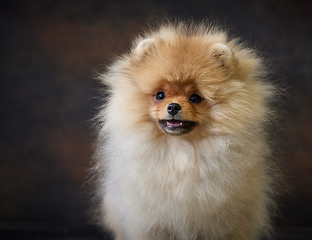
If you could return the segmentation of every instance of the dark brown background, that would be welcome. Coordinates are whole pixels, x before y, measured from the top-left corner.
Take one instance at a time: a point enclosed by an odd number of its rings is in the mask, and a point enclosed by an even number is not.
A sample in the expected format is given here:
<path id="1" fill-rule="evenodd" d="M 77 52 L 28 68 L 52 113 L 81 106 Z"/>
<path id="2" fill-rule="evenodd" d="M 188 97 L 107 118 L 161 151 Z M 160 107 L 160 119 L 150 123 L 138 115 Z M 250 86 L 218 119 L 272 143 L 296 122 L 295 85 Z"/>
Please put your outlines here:
<path id="1" fill-rule="evenodd" d="M 115 54 L 120 54 L 129 46 L 132 39 L 150 23 L 165 16 L 199 20 L 206 18 L 217 20 L 250 44 L 261 49 L 271 61 L 271 67 L 275 73 L 271 80 L 277 81 L 287 88 L 289 96 L 281 107 L 283 113 L 281 120 L 284 133 L 278 133 L 281 140 L 279 153 L 276 160 L 285 176 L 288 192 L 279 201 L 282 216 L 275 221 L 278 227 L 312 227 L 312 66 L 311 62 L 312 46 L 312 1 L 294 0 L 267 1 L 255 0 L 247 1 L 220 0 L 216 1 L 156 0 L 152 1 L 102 0 L 70 0 L 66 1 L 50 0 L 27 0 L 23 1 L 1 1 L 0 6 L 0 24 L 1 28 L 0 43 L 1 60 L 0 69 L 0 193 L 0 223 L 17 222 L 72 224 L 87 224 L 86 212 L 88 208 L 85 183 L 92 153 L 91 143 L 92 139 L 88 121 L 94 115 L 98 85 L 93 79 L 94 71 L 108 64 Z"/>

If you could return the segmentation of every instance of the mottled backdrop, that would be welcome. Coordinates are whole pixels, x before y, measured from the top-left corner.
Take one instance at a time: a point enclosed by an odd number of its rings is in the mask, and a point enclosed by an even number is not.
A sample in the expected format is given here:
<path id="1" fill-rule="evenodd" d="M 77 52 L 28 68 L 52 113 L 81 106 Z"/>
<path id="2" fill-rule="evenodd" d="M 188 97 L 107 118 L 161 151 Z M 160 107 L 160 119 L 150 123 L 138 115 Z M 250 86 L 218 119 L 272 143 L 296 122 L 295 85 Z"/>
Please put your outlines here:
<path id="1" fill-rule="evenodd" d="M 276 160 L 284 175 L 288 193 L 279 199 L 281 216 L 276 221 L 276 226 L 301 226 L 312 227 L 312 66 L 311 62 L 312 46 L 312 1 L 292 0 L 265 1 L 257 0 L 244 1 L 220 0 L 211 1 L 189 0 L 156 0 L 152 1 L 106 0 L 26 0 L 24 1 L 0 1 L 0 51 L 1 55 L 0 78 L 0 222 L 22 222 L 72 224 L 87 224 L 86 214 L 88 207 L 85 183 L 92 153 L 92 133 L 88 122 L 94 114 L 98 103 L 97 83 L 93 78 L 95 71 L 102 69 L 112 60 L 115 54 L 120 54 L 129 47 L 131 40 L 146 27 L 165 16 L 199 20 L 206 18 L 217 20 L 252 46 L 256 46 L 262 50 L 270 61 L 274 74 L 271 81 L 277 81 L 287 89 L 289 97 L 284 97 L 281 107 L 282 115 L 280 121 L 284 130 L 276 134 L 281 141 L 276 156 Z"/>

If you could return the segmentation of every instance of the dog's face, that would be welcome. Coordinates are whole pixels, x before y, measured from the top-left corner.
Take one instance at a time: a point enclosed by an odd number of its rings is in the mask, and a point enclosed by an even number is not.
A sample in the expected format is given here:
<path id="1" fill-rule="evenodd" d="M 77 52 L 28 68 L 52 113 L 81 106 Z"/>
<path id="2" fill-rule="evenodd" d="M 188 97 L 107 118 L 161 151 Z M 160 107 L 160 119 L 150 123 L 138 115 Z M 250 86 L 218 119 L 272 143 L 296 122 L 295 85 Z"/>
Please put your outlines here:
<path id="1" fill-rule="evenodd" d="M 205 99 L 201 95 L 197 89 L 195 84 L 191 82 L 185 83 L 182 85 L 178 85 L 177 83 L 165 82 L 156 92 L 153 96 L 152 104 L 151 109 L 151 115 L 154 120 L 159 127 L 166 133 L 172 135 L 181 135 L 189 133 L 200 123 L 200 119 L 201 113 L 206 104 Z"/>

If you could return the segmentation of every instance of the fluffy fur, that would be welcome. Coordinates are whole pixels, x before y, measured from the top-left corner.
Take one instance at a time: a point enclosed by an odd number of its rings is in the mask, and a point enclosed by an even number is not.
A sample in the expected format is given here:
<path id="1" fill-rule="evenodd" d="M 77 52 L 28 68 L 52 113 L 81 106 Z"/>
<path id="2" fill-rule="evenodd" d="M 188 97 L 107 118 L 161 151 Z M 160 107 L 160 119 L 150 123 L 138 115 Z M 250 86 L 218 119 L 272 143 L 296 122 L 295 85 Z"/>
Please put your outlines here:
<path id="1" fill-rule="evenodd" d="M 251 50 L 243 47 L 236 39 L 229 39 L 226 33 L 205 24 L 189 24 L 179 23 L 163 25 L 159 30 L 146 33 L 135 41 L 130 52 L 122 56 L 111 65 L 106 73 L 100 75 L 101 81 L 107 86 L 109 97 L 98 116 L 99 134 L 95 156 L 97 162 L 95 168 L 98 173 L 97 190 L 99 219 L 114 235 L 117 240 L 154 240 L 158 239 L 197 240 L 201 239 L 220 240 L 254 240 L 268 234 L 270 230 L 269 210 L 271 205 L 271 195 L 270 152 L 265 129 L 271 114 L 269 104 L 274 94 L 274 88 L 265 81 L 265 69 L 260 58 Z M 175 114 L 169 106 L 172 102 Z"/>

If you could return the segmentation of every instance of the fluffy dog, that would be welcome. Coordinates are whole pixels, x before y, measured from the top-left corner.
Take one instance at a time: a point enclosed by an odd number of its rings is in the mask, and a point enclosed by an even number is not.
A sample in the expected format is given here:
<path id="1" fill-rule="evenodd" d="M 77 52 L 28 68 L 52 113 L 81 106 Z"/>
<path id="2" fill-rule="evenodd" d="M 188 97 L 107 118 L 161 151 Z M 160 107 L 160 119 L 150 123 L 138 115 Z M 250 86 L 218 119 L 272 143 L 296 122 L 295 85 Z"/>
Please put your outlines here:
<path id="1" fill-rule="evenodd" d="M 251 50 L 245 47 L 236 39 L 230 39 L 226 33 L 206 24 L 169 24 L 161 26 L 158 30 L 145 33 L 134 42 L 133 47 L 128 53 L 120 57 L 109 67 L 107 72 L 99 76 L 109 96 L 106 104 L 101 109 L 97 118 L 99 129 L 97 148 L 95 155 L 97 176 L 97 196 L 99 203 L 99 218 L 118 240 L 143 240 L 154 239 L 197 240 L 201 239 L 220 240 L 256 240 L 270 232 L 270 219 L 269 214 L 272 203 L 272 175 L 269 171 L 271 151 L 267 140 L 266 127 L 272 115 L 270 104 L 275 92 L 274 87 L 265 81 L 266 71 L 261 59 Z"/>

